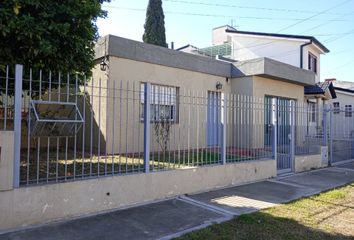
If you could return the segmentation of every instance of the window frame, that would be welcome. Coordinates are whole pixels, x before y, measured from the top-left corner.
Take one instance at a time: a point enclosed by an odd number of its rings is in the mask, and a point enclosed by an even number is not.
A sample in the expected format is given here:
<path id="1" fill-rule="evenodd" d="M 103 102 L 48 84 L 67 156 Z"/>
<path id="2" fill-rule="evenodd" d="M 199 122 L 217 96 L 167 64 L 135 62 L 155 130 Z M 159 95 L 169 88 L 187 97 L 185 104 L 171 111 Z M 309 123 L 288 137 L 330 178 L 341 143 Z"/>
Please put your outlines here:
<path id="1" fill-rule="evenodd" d="M 178 124 L 179 122 L 179 107 L 180 103 L 179 100 L 180 98 L 179 93 L 179 89 L 181 89 L 177 86 L 167 85 L 163 84 L 151 83 L 151 93 L 152 99 L 154 94 L 165 94 L 163 93 L 154 93 L 154 87 L 161 87 L 166 88 L 175 89 L 175 103 L 170 105 L 171 104 L 162 104 L 150 103 L 151 116 L 155 119 L 150 119 L 150 123 L 155 123 L 162 122 L 162 120 L 159 120 L 154 117 L 155 116 L 157 115 L 153 113 L 160 110 L 157 109 L 162 106 L 168 106 L 172 109 L 170 111 L 174 112 L 175 113 L 171 115 L 174 118 L 167 120 L 173 124 Z M 141 90 L 140 98 L 140 122 L 144 122 L 144 84 L 147 82 L 140 82 L 140 86 Z"/>
<path id="2" fill-rule="evenodd" d="M 310 52 L 308 52 L 308 70 L 309 70 L 317 74 L 317 61 L 318 63 L 317 59 L 317 56 L 316 56 Z"/>
<path id="3" fill-rule="evenodd" d="M 333 114 L 340 114 L 340 102 L 333 102 Z"/>
<path id="4" fill-rule="evenodd" d="M 353 113 L 353 108 L 351 104 L 347 104 L 349 105 L 345 105 L 345 117 L 352 117 Z"/>

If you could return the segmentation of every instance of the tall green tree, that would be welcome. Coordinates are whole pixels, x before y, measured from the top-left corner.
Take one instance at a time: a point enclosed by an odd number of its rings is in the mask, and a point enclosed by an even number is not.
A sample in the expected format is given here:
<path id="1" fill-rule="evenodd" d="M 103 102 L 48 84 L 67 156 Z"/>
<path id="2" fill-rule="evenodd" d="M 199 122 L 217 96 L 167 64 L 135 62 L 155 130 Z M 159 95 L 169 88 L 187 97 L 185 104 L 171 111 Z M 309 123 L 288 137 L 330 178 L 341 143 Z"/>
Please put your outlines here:
<path id="1" fill-rule="evenodd" d="M 144 24 L 145 31 L 143 37 L 143 42 L 148 43 L 164 47 L 166 47 L 166 41 L 165 28 L 164 15 L 162 5 L 162 1 L 160 0 L 149 0 L 146 16 L 145 26 Z"/>
<path id="2" fill-rule="evenodd" d="M 62 0 L 58 1 L 50 0 L 1 0 L 0 7 L 0 67 L 6 65 L 12 65 L 18 63 L 35 69 L 44 68 L 53 71 L 90 73 L 94 63 L 94 45 L 95 41 L 98 37 L 98 30 L 96 24 L 96 20 L 100 17 L 105 17 L 107 13 L 101 9 L 101 4 L 111 0 Z M 4 81 L 0 81 L 0 87 L 2 86 Z"/>

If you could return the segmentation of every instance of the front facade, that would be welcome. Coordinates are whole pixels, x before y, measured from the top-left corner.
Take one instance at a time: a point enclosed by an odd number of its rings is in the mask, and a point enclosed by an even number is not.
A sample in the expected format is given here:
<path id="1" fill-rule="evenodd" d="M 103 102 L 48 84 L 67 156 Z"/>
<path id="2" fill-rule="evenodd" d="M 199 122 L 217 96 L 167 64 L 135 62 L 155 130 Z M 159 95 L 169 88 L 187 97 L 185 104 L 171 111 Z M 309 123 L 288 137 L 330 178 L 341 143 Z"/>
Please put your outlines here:
<path id="1" fill-rule="evenodd" d="M 106 108 L 101 104 L 101 112 L 106 114 L 99 114 L 102 134 L 108 147 L 108 153 L 117 153 L 136 154 L 143 151 L 143 144 L 137 136 L 142 136 L 144 128 L 141 119 L 144 87 L 144 83 L 150 83 L 152 87 L 152 128 L 156 128 L 156 122 L 163 116 L 168 118 L 172 125 L 169 127 L 170 141 L 169 151 L 178 151 L 192 149 L 197 152 L 202 151 L 218 151 L 221 145 L 222 131 L 222 125 L 226 124 L 227 129 L 226 138 L 229 160 L 240 159 L 240 154 L 249 158 L 259 157 L 272 158 L 273 131 L 271 127 L 274 123 L 272 119 L 273 106 L 274 100 L 278 107 L 278 117 L 282 119 L 278 124 L 278 138 L 279 154 L 287 164 L 283 164 L 286 171 L 293 171 L 290 147 L 292 139 L 296 138 L 297 152 L 302 154 L 308 143 L 308 135 L 304 130 L 308 113 L 305 104 L 304 87 L 315 84 L 316 77 L 314 73 L 291 65 L 267 58 L 261 58 L 244 61 L 232 62 L 225 62 L 141 43 L 113 36 L 108 36 L 100 40 L 96 50 L 97 64 L 94 73 L 97 79 L 102 78 L 108 89 L 117 87 L 130 89 L 129 93 L 123 94 L 126 100 L 114 100 L 113 93 L 108 91 Z M 297 106 L 302 111 L 295 117 L 305 125 L 298 128 L 291 138 L 291 112 L 292 106 Z M 156 136 L 152 133 L 151 148 L 157 155 L 161 148 L 157 143 Z M 106 61 L 107 71 L 100 71 L 101 59 Z M 127 135 L 126 139 L 116 141 L 117 134 Z M 119 118 L 119 126 L 123 126 L 119 132 L 113 131 Z M 317 145 L 315 153 L 319 153 Z M 122 118 L 122 113 L 128 117 Z M 93 101 L 94 106 L 98 101 Z"/>

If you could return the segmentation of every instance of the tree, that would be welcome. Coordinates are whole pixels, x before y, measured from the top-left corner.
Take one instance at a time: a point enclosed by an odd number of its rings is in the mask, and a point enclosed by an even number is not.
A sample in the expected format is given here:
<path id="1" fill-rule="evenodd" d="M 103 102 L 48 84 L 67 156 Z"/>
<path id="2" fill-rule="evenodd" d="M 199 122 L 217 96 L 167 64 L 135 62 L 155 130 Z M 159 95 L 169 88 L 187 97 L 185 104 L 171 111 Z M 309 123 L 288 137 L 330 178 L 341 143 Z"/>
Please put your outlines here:
<path id="1" fill-rule="evenodd" d="M 165 25 L 164 19 L 164 15 L 162 5 L 162 1 L 160 0 L 149 0 L 146 16 L 145 26 L 144 24 L 145 31 L 143 37 L 143 42 L 148 43 L 164 47 L 166 47 Z"/>
<path id="2" fill-rule="evenodd" d="M 107 13 L 101 9 L 101 4 L 111 0 L 63 0 L 59 1 L 37 0 L 2 0 L 0 7 L 0 67 L 7 64 L 11 66 L 17 63 L 36 69 L 42 68 L 53 71 L 61 71 L 66 73 L 81 72 L 89 75 L 94 64 L 94 44 L 98 36 L 96 21 L 98 17 L 105 17 Z M 0 87 L 2 86 L 4 81 L 0 81 Z"/>

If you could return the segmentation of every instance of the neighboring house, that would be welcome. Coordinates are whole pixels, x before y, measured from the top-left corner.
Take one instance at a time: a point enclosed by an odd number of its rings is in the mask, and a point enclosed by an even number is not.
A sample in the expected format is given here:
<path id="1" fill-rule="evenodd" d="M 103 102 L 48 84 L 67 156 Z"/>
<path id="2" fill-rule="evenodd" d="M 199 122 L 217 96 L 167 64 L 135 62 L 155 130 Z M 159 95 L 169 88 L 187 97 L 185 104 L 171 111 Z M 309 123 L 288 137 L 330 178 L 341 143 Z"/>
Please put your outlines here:
<path id="1" fill-rule="evenodd" d="M 246 146 L 255 150 L 262 149 L 271 144 L 271 131 L 272 99 L 276 100 L 279 106 L 278 117 L 278 146 L 286 152 L 278 153 L 280 159 L 289 157 L 288 147 L 290 139 L 291 101 L 300 105 L 304 102 L 304 86 L 314 85 L 316 77 L 314 72 L 306 70 L 268 58 L 261 57 L 256 59 L 233 62 L 218 61 L 213 59 L 164 48 L 109 35 L 100 39 L 96 47 L 96 54 L 97 64 L 93 73 L 94 79 L 102 79 L 102 87 L 113 88 L 121 85 L 121 81 L 127 81 L 130 87 L 135 86 L 135 89 L 141 89 L 143 83 L 148 82 L 153 84 L 152 91 L 163 96 L 168 91 L 169 100 L 157 100 L 156 105 L 162 101 L 168 103 L 162 108 L 152 108 L 152 116 L 168 113 L 172 123 L 171 132 L 173 136 L 176 131 L 182 132 L 181 141 L 173 144 L 175 148 L 187 141 L 191 143 L 188 148 L 199 148 L 219 145 L 219 122 L 221 118 L 220 105 L 214 102 L 219 102 L 223 94 L 231 94 L 244 96 L 250 107 L 263 109 L 258 112 L 250 110 L 246 117 L 247 125 L 235 125 L 227 132 L 228 146 L 232 145 L 231 141 L 235 135 L 239 137 L 239 147 Z M 99 115 L 101 119 L 100 127 L 104 130 L 102 134 L 108 147 L 108 152 L 118 153 L 123 145 L 127 152 L 142 152 L 142 144 L 133 141 L 134 135 L 127 129 L 136 129 L 135 134 L 142 133 L 142 123 L 140 119 L 133 116 L 141 116 L 141 100 L 123 104 L 126 114 L 116 111 L 114 116 L 114 107 L 119 103 L 112 102 L 112 93 L 108 91 L 107 101 L 100 104 L 100 113 L 95 115 L 95 121 Z M 201 110 L 200 119 L 194 114 L 191 118 L 181 98 L 195 95 L 206 99 L 204 108 Z M 122 127 L 120 135 L 128 135 L 128 140 L 115 141 L 112 135 L 114 131 L 112 124 L 116 119 L 120 119 Z M 296 134 L 296 141 L 300 148 L 307 145 L 304 134 Z M 197 125 L 204 130 L 200 133 L 194 133 L 187 136 L 187 131 L 195 131 Z M 103 59 L 108 66 L 106 72 L 100 70 L 100 64 Z M 97 111 L 97 102 L 93 100 L 92 107 Z M 233 116 L 233 111 L 231 107 L 227 115 Z M 291 170 L 289 164 L 285 164 L 285 170 Z M 121 115 L 128 115 L 128 117 L 121 119 Z M 258 105 L 250 100 L 258 100 Z M 308 112 L 301 117 L 306 119 Z M 192 114 L 198 111 L 194 109 Z"/>
<path id="2" fill-rule="evenodd" d="M 198 50 L 182 47 L 180 50 L 214 57 L 216 55 L 221 55 L 235 60 L 242 61 L 266 57 L 304 69 L 312 71 L 316 74 L 316 82 L 320 82 L 320 59 L 321 55 L 330 52 L 327 48 L 313 36 L 294 35 L 274 33 L 268 33 L 245 31 L 240 31 L 229 25 L 218 27 L 213 29 L 212 38 L 212 47 L 199 49 Z"/>
<path id="3" fill-rule="evenodd" d="M 312 86 L 305 86 L 305 98 L 308 105 L 309 116 L 308 121 L 308 134 L 313 135 L 323 135 L 323 130 L 322 126 L 324 126 L 323 121 L 323 111 L 326 105 L 329 101 L 337 98 L 336 91 L 333 84 L 331 79 L 325 80 L 327 81 L 317 83 Z"/>
<path id="4" fill-rule="evenodd" d="M 333 121 L 333 130 L 338 136 L 347 137 L 354 137 L 354 83 L 352 82 L 334 81 L 334 87 L 336 92 L 337 98 L 330 101 L 329 103 L 331 104 Z"/>

